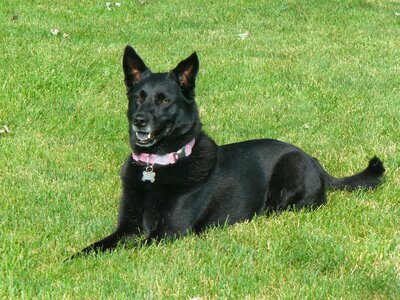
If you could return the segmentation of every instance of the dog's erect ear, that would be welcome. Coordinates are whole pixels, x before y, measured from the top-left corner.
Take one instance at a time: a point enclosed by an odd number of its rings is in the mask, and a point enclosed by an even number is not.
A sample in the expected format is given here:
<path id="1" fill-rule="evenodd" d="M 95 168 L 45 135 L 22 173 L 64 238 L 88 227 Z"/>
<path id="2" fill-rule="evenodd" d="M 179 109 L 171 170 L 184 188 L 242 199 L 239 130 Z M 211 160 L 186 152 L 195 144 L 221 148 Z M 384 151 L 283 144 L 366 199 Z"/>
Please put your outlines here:
<path id="1" fill-rule="evenodd" d="M 130 45 L 126 46 L 123 58 L 123 67 L 125 78 L 125 82 L 127 89 L 131 88 L 141 81 L 144 75 L 151 72 L 150 71 L 136 52 Z"/>
<path id="2" fill-rule="evenodd" d="M 195 81 L 199 68 L 199 61 L 196 52 L 194 52 L 187 58 L 179 63 L 176 68 L 172 71 L 176 75 L 178 82 L 182 89 L 190 89 L 195 87 Z"/>

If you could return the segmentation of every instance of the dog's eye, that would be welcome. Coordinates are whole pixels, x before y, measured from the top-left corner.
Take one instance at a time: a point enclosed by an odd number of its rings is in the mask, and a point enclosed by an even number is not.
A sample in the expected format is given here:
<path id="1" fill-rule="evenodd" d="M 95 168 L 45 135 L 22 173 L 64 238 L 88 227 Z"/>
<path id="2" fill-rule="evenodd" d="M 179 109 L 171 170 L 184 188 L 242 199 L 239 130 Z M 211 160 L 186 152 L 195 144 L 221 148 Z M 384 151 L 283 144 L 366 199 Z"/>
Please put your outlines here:
<path id="1" fill-rule="evenodd" d="M 140 95 L 136 97 L 136 102 L 139 104 L 144 102 L 144 97 L 143 97 Z"/>
<path id="2" fill-rule="evenodd" d="M 166 98 L 164 98 L 159 102 L 162 104 L 169 104 L 170 103 L 170 99 Z"/>

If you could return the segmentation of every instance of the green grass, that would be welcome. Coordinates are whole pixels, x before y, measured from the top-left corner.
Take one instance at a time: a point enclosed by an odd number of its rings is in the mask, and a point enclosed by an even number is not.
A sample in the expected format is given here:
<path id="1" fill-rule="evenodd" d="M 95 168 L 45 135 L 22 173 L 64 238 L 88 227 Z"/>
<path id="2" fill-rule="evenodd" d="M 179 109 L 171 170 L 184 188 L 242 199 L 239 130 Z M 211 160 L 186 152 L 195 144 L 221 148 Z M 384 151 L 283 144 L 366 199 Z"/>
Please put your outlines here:
<path id="1" fill-rule="evenodd" d="M 0 136 L 0 298 L 66 298 L 189 299 L 196 296 L 205 299 L 261 299 L 290 298 L 398 299 L 400 294 L 400 153 L 400 18 L 394 14 L 400 11 L 400 1 L 359 0 L 333 1 L 200 1 L 165 1 L 147 0 L 144 5 L 136 1 L 121 1 L 123 6 L 107 11 L 103 1 L 4 1 L 0 2 L 0 122 L 8 125 L 13 133 Z M 62 261 L 81 248 L 111 232 L 115 227 L 120 193 L 119 169 L 129 151 L 125 116 L 126 102 L 121 65 L 122 52 L 126 44 L 132 44 L 153 71 L 164 71 L 172 68 L 193 51 L 198 51 L 201 66 L 197 84 L 197 98 L 205 130 L 220 144 L 255 138 L 272 137 L 296 144 L 319 159 L 329 172 L 338 176 L 348 175 L 366 166 L 368 158 L 376 154 L 383 158 L 387 171 L 384 184 L 373 192 L 328 192 L 329 203 L 317 211 L 288 213 L 220 229 L 212 229 L 200 237 L 193 236 L 138 249 L 123 249 L 96 257 L 91 256 L 68 263 Z M 62 35 L 52 37 L 50 29 L 57 26 Z M 237 34 L 250 31 L 250 37 L 241 41 Z"/>

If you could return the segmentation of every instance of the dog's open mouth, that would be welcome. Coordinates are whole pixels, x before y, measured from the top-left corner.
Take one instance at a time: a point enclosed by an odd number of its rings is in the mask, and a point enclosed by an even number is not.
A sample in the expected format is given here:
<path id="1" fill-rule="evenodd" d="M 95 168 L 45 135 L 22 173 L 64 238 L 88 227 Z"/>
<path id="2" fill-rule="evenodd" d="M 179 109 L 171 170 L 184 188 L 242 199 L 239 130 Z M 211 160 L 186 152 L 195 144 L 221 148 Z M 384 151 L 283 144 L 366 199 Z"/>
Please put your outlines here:
<path id="1" fill-rule="evenodd" d="M 151 133 L 137 131 L 135 134 L 136 134 L 136 144 L 140 146 L 146 146 L 148 147 L 153 145 L 156 141 L 154 134 L 150 132 Z"/>
<path id="2" fill-rule="evenodd" d="M 154 145 L 159 141 L 163 139 L 170 131 L 171 130 L 171 126 L 169 124 L 164 127 L 158 130 L 147 132 L 149 131 L 135 131 L 136 140 L 136 144 L 139 146 L 144 147 L 150 147 Z"/>

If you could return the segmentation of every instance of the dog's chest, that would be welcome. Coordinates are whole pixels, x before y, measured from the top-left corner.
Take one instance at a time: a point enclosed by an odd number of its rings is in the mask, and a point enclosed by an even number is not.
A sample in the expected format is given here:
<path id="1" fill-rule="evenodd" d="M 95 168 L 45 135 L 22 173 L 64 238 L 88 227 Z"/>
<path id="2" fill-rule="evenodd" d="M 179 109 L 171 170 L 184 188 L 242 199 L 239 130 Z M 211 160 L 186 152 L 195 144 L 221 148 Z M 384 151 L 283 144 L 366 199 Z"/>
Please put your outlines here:
<path id="1" fill-rule="evenodd" d="M 151 234 L 151 233 L 164 231 L 164 229 L 170 221 L 168 217 L 172 208 L 170 204 L 172 200 L 164 196 L 158 195 L 155 192 L 151 197 L 147 198 L 144 208 L 143 212 L 142 225 L 144 229 L 146 234 Z"/>
<path id="2" fill-rule="evenodd" d="M 177 197 L 175 194 L 174 197 L 166 197 L 164 193 L 164 196 L 159 196 L 157 201 L 151 201 L 147 202 L 144 208 L 142 218 L 142 226 L 146 234 L 157 235 L 161 236 L 168 235 L 174 235 L 178 234 L 182 228 L 188 228 L 190 225 L 190 215 L 183 203 L 187 202 L 187 197 Z"/>
<path id="3" fill-rule="evenodd" d="M 160 212 L 157 206 L 151 206 L 153 207 L 148 207 L 144 209 L 143 216 L 143 227 L 147 235 L 157 230 L 158 225 L 160 224 L 162 220 L 160 220 Z"/>

